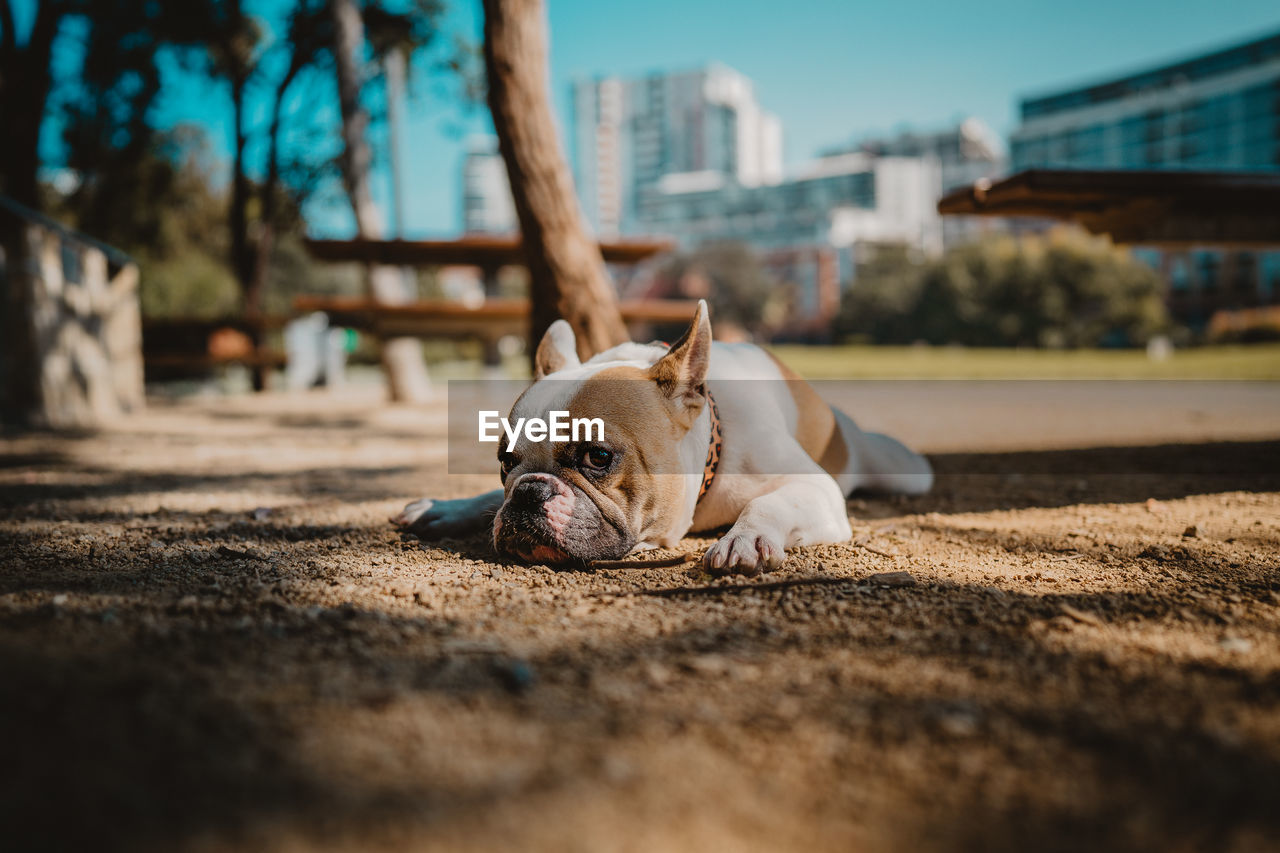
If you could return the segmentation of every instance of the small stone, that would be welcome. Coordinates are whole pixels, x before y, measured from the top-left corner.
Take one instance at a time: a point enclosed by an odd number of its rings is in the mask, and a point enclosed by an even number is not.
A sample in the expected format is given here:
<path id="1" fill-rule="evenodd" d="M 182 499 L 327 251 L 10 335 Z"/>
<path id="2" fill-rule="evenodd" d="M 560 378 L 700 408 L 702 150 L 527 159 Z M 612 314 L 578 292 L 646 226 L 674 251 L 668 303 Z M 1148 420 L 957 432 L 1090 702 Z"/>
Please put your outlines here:
<path id="1" fill-rule="evenodd" d="M 1138 556 L 1162 561 L 1168 561 L 1172 555 L 1172 551 L 1166 546 L 1158 544 L 1149 546 L 1140 552 Z"/>
<path id="2" fill-rule="evenodd" d="M 869 583 L 890 587 L 907 587 L 916 585 L 916 580 L 908 571 L 893 571 L 873 574 L 867 579 Z"/>
<path id="3" fill-rule="evenodd" d="M 695 657 L 684 663 L 684 667 L 691 672 L 706 676 L 721 676 L 728 673 L 730 666 L 729 661 L 720 655 L 712 654 L 706 654 Z"/>
<path id="4" fill-rule="evenodd" d="M 1163 514 L 1168 512 L 1168 509 L 1165 504 L 1153 498 L 1149 498 L 1145 505 L 1148 512 L 1155 514 Z"/>
<path id="5" fill-rule="evenodd" d="M 953 711 L 944 714 L 939 718 L 938 723 L 943 732 L 954 737 L 969 737 L 976 733 L 978 726 L 978 720 L 975 714 L 964 711 Z"/>
<path id="6" fill-rule="evenodd" d="M 1218 645 L 1226 652 L 1244 654 L 1252 650 L 1253 644 L 1250 640 L 1240 637 L 1227 637 L 1219 641 Z"/>
<path id="7" fill-rule="evenodd" d="M 1181 535 L 1185 538 L 1197 538 L 1198 534 L 1198 530 L 1197 526 L 1193 524 L 1186 527 Z"/>
<path id="8" fill-rule="evenodd" d="M 69 600 L 69 596 L 64 593 L 56 594 L 52 599 L 52 604 L 56 607 L 61 607 L 66 605 Z"/>
<path id="9" fill-rule="evenodd" d="M 635 769 L 627 760 L 618 756 L 606 756 L 601 763 L 602 775 L 610 782 L 616 784 L 624 784 L 632 779 L 635 775 Z"/>
<path id="10" fill-rule="evenodd" d="M 1064 604 L 1061 607 L 1061 613 L 1076 622 L 1097 627 L 1102 627 L 1104 623 L 1094 614 Z"/>
<path id="11" fill-rule="evenodd" d="M 493 580 L 502 580 L 505 573 L 503 569 L 499 567 L 494 567 L 490 569 L 489 575 Z"/>
<path id="12" fill-rule="evenodd" d="M 657 687 L 661 687 L 665 685 L 670 681 L 672 674 L 670 670 L 665 666 L 656 662 L 651 662 L 646 664 L 643 671 L 646 679 L 651 686 Z"/>
<path id="13" fill-rule="evenodd" d="M 251 517 L 256 521 L 265 521 L 269 519 L 273 511 L 270 507 L 257 507 L 251 511 Z"/>

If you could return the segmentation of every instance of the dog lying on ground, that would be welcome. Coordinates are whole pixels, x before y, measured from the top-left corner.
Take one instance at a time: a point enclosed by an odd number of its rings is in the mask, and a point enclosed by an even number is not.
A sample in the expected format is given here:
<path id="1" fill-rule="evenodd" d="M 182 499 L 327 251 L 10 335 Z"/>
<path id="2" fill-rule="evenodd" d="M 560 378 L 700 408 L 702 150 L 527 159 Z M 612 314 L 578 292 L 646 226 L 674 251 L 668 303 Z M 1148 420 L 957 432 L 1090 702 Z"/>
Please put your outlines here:
<path id="1" fill-rule="evenodd" d="M 746 344 L 713 343 L 706 303 L 700 302 L 692 325 L 674 345 L 625 343 L 580 363 L 572 330 L 563 320 L 550 326 L 535 355 L 535 381 L 514 404 L 510 418 L 545 418 L 554 411 L 603 420 L 603 436 L 576 442 L 531 441 L 525 434 L 511 445 L 498 443 L 503 488 L 471 498 L 452 500 L 423 499 L 409 504 L 395 522 L 424 540 L 470 535 L 491 526 L 496 549 L 530 562 L 569 564 L 616 559 L 646 548 L 675 546 L 686 533 L 730 527 L 702 558 L 710 572 L 752 574 L 780 566 L 788 548 L 846 541 L 852 536 L 844 499 L 858 488 L 914 496 L 929 491 L 934 478 L 928 461 L 889 436 L 861 431 L 850 417 L 824 403 L 815 390 L 761 348 Z"/>

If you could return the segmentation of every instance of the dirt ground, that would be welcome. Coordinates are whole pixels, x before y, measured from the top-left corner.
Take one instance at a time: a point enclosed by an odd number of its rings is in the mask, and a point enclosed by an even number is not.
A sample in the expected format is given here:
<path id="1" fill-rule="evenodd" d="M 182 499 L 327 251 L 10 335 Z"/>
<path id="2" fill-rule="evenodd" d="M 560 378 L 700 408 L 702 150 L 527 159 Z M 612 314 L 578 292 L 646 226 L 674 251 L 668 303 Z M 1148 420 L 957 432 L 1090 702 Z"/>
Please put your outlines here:
<path id="1" fill-rule="evenodd" d="M 712 581 L 691 564 L 667 569 L 564 572 L 496 560 L 483 539 L 427 544 L 401 537 L 386 518 L 424 493 L 449 498 L 492 487 L 495 477 L 445 475 L 444 408 L 383 408 L 365 393 L 155 403 L 148 413 L 107 432 L 85 436 L 9 435 L 0 450 L 0 846 L 7 850 L 969 850 L 1280 850 L 1280 439 L 1277 385 L 1259 385 L 1200 402 L 1169 394 L 1146 406 L 1145 443 L 1126 432 L 1108 446 L 1089 398 L 1005 401 L 1015 417 L 937 416 L 928 399 L 878 396 L 879 416 L 935 455 L 940 485 L 927 498 L 852 500 L 853 543 L 795 551 L 773 575 Z M 1040 447 L 1017 411 L 1037 412 L 1058 430 Z M 698 554 L 711 540 L 687 539 L 686 552 Z"/>

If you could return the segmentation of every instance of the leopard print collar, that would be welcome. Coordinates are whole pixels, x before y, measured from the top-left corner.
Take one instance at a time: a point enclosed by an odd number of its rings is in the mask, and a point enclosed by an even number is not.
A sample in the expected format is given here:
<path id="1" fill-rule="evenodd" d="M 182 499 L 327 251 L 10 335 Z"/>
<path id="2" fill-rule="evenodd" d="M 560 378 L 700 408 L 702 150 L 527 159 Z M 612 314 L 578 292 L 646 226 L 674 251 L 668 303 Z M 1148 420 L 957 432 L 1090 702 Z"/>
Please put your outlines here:
<path id="1" fill-rule="evenodd" d="M 695 505 L 700 502 L 709 490 L 715 477 L 720 459 L 723 444 L 721 420 L 717 405 L 709 389 L 704 382 L 702 389 L 710 410 L 711 422 L 710 444 L 704 466 L 703 476 Z M 668 342 L 656 340 L 651 343 L 667 348 L 671 346 Z"/>
<path id="2" fill-rule="evenodd" d="M 717 405 L 709 389 L 704 385 L 704 391 L 710 411 L 711 428 L 710 441 L 697 501 L 701 501 L 708 491 L 716 475 L 723 444 L 721 420 Z"/>

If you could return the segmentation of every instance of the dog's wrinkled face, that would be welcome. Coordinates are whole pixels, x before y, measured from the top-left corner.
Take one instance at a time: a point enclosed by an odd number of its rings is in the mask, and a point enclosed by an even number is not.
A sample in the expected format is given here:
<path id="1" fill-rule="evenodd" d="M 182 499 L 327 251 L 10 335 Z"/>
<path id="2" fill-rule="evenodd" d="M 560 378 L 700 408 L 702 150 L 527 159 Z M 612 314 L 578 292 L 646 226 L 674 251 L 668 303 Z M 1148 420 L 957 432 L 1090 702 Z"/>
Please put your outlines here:
<path id="1" fill-rule="evenodd" d="M 599 418 L 603 423 L 603 437 L 580 435 L 581 440 L 533 442 L 523 433 L 512 451 L 502 444 L 499 459 L 506 496 L 492 527 L 497 550 L 533 563 L 568 564 L 621 558 L 638 545 L 660 541 L 686 511 L 690 472 L 679 448 L 705 403 L 702 385 L 709 353 L 710 329 L 702 307 L 692 329 L 661 360 L 649 367 L 617 364 L 594 370 L 579 365 L 567 324 L 557 323 L 548 333 L 538 351 L 536 381 L 514 405 L 508 420 L 536 417 L 548 420 L 551 411 L 567 411 L 570 418 Z"/>

